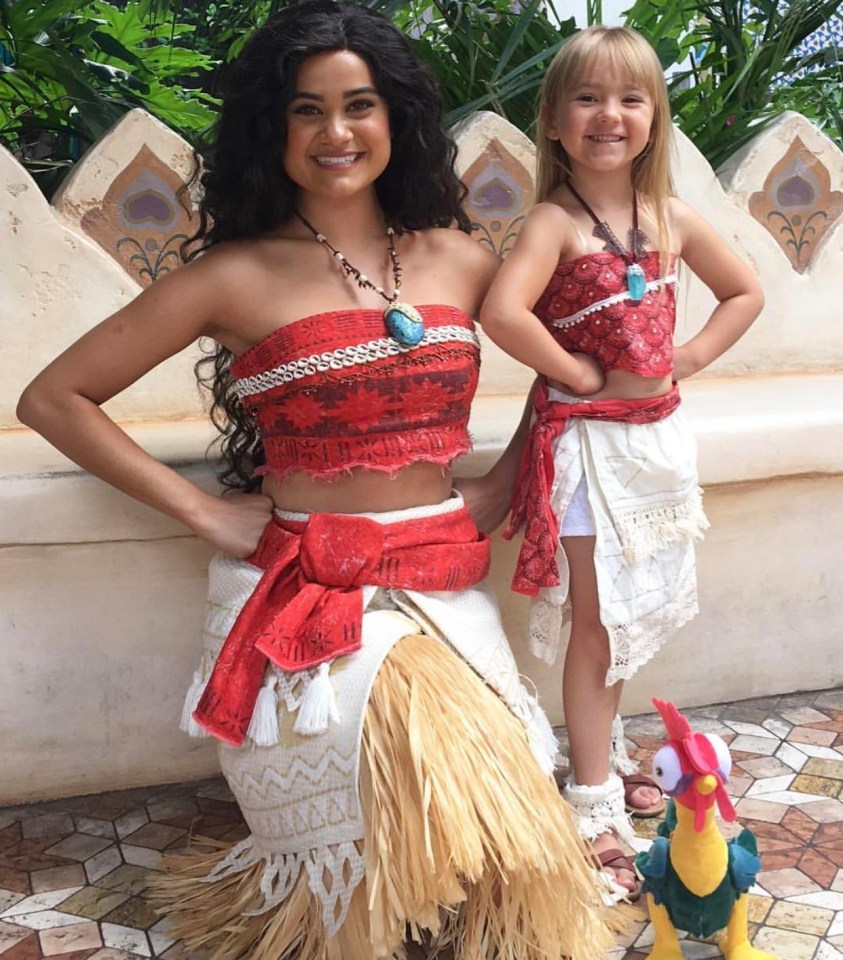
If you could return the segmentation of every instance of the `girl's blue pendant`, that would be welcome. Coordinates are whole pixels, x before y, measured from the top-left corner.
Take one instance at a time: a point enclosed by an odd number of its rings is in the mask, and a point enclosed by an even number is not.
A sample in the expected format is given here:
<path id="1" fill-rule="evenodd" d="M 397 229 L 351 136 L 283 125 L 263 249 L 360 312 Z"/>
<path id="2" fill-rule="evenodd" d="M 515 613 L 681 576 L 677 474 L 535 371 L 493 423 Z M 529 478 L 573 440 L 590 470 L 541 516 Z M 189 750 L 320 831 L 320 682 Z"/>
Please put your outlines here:
<path id="1" fill-rule="evenodd" d="M 627 266 L 626 273 L 627 287 L 630 299 L 635 303 L 641 302 L 646 292 L 647 285 L 643 269 L 636 261 Z"/>
<path id="2" fill-rule="evenodd" d="M 384 317 L 387 329 L 391 337 L 402 346 L 410 347 L 418 345 L 424 337 L 425 330 L 422 316 L 416 308 L 409 304 L 399 301 L 393 301 L 384 313 Z"/>

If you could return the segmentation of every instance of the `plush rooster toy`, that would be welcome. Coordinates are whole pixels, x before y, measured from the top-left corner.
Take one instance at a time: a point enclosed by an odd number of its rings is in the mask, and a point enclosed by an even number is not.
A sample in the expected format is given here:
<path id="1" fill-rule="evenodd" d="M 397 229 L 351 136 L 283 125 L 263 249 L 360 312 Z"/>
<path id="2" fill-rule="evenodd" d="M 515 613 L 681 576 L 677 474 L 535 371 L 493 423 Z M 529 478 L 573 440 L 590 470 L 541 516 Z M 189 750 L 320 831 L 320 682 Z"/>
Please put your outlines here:
<path id="1" fill-rule="evenodd" d="M 655 935 L 651 960 L 683 960 L 677 930 L 684 930 L 698 937 L 709 937 L 723 930 L 718 944 L 727 960 L 778 960 L 773 956 L 751 946 L 747 934 L 747 894 L 760 867 L 755 836 L 747 829 L 728 844 L 713 822 L 715 802 L 724 820 L 735 821 L 736 814 L 725 787 L 731 771 L 731 758 L 725 742 L 718 736 L 695 733 L 673 703 L 652 699 L 664 722 L 668 740 L 653 758 L 654 777 L 670 799 L 665 820 L 650 850 L 637 856 L 636 865 L 644 879 L 643 886 Z"/>

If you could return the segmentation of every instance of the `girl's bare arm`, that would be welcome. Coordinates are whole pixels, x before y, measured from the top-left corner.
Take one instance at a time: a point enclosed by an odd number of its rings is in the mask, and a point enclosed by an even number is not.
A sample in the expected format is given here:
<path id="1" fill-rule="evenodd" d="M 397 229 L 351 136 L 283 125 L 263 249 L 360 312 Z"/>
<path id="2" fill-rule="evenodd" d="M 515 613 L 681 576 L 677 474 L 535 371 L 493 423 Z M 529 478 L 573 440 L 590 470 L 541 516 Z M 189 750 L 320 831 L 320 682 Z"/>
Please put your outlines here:
<path id="1" fill-rule="evenodd" d="M 551 379 L 565 385 L 575 394 L 589 394 L 599 390 L 603 382 L 603 374 L 594 362 L 579 355 L 572 355 L 563 349 L 533 313 L 532 308 L 543 292 L 572 236 L 573 228 L 566 213 L 554 204 L 541 203 L 531 211 L 514 246 L 494 280 L 481 310 L 480 321 L 487 335 L 509 355 Z"/>
<path id="2" fill-rule="evenodd" d="M 684 344 L 675 347 L 674 376 L 679 380 L 705 368 L 738 341 L 759 314 L 764 304 L 763 292 L 753 272 L 732 250 L 710 224 L 688 205 L 674 198 L 670 206 L 670 217 L 681 247 L 680 255 L 688 266 L 712 292 L 719 302 L 702 329 Z"/>

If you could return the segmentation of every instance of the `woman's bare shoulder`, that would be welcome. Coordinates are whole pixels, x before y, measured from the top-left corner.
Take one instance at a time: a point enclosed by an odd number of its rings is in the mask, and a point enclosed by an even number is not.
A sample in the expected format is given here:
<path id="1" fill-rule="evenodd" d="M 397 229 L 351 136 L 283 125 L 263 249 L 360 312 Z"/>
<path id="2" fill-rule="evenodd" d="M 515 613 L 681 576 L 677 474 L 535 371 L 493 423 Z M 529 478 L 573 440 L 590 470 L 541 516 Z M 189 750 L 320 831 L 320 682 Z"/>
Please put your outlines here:
<path id="1" fill-rule="evenodd" d="M 418 232 L 418 236 L 423 239 L 431 251 L 445 256 L 454 255 L 479 263 L 487 262 L 496 257 L 488 245 L 478 242 L 473 236 L 453 226 L 452 228 L 433 228 Z"/>

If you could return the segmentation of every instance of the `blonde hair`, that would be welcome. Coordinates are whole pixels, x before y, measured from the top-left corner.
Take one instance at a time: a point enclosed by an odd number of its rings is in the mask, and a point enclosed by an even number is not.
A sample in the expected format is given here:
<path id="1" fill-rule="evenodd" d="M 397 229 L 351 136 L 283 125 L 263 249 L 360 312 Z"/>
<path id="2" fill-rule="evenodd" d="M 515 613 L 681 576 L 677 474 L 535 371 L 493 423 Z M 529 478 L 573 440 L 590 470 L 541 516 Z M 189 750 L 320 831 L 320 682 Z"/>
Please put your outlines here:
<path id="1" fill-rule="evenodd" d="M 637 32 L 625 27 L 607 27 L 597 25 L 581 30 L 564 43 L 552 61 L 543 82 L 537 125 L 537 154 L 536 189 L 538 202 L 547 199 L 571 174 L 569 159 L 560 142 L 548 136 L 554 112 L 562 97 L 581 82 L 582 77 L 598 60 L 626 73 L 648 93 L 653 105 L 653 120 L 649 144 L 633 162 L 632 185 L 657 222 L 660 248 L 665 253 L 669 248 L 669 234 L 666 216 L 667 199 L 675 193 L 670 168 L 673 132 L 668 94 L 661 65 L 651 45 Z"/>

